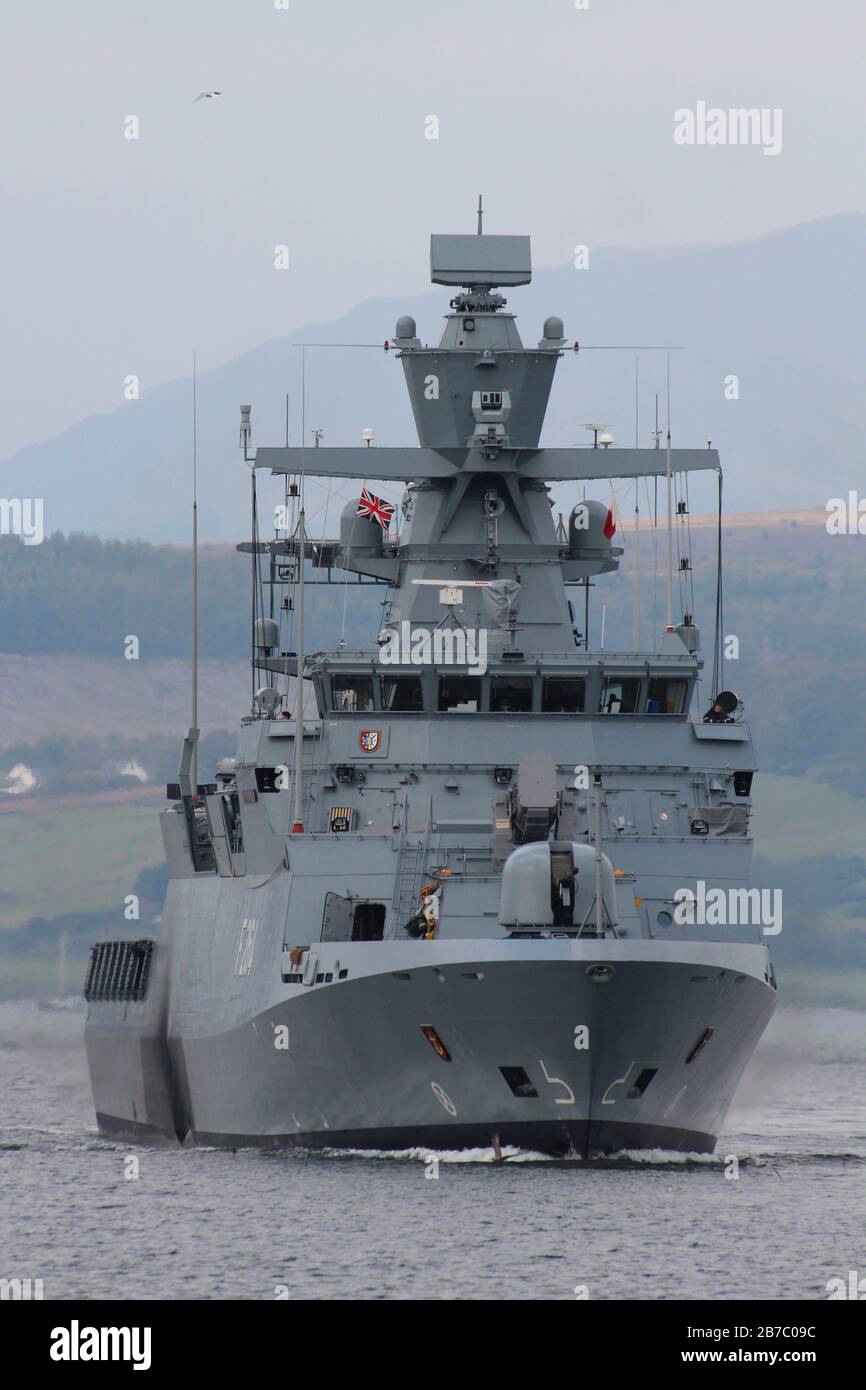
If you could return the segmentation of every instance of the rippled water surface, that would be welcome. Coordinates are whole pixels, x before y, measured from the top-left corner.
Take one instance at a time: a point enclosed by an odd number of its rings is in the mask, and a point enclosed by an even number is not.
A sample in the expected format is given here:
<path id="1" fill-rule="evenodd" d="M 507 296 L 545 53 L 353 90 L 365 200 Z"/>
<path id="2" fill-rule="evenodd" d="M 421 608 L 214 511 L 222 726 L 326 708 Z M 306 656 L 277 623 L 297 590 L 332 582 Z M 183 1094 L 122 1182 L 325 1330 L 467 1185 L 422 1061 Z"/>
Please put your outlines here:
<path id="1" fill-rule="evenodd" d="M 590 1164 L 507 1150 L 508 1161 L 494 1164 L 490 1150 L 439 1154 L 436 1166 L 426 1153 L 304 1154 L 137 1148 L 101 1141 L 96 1134 L 83 1051 L 83 1011 L 16 1002 L 0 1006 L 0 1276 L 43 1278 L 45 1298 L 274 1298 L 279 1287 L 291 1298 L 570 1299 L 581 1284 L 593 1299 L 826 1298 L 826 1280 L 856 1270 L 866 1276 L 866 1015 L 834 1010 L 779 1012 L 749 1067 L 714 1157 L 637 1153 Z M 739 1156 L 739 1177 L 725 1178 L 726 1155 Z M 139 1158 L 139 1178 L 125 1178 L 130 1154 Z"/>

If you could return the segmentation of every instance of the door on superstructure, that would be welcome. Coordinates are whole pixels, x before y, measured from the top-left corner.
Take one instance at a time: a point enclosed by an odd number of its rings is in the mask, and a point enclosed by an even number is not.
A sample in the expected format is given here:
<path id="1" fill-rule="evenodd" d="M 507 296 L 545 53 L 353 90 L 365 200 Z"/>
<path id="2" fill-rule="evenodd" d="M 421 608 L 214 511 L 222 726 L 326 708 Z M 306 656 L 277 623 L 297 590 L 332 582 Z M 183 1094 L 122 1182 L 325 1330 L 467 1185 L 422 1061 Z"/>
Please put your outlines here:
<path id="1" fill-rule="evenodd" d="M 355 903 L 352 899 L 333 892 L 328 892 L 325 896 L 321 936 L 321 941 L 348 941 L 352 939 Z"/>
<path id="2" fill-rule="evenodd" d="M 355 904 L 351 937 L 351 941 L 381 941 L 383 937 L 385 921 L 385 903 L 364 901 Z"/>

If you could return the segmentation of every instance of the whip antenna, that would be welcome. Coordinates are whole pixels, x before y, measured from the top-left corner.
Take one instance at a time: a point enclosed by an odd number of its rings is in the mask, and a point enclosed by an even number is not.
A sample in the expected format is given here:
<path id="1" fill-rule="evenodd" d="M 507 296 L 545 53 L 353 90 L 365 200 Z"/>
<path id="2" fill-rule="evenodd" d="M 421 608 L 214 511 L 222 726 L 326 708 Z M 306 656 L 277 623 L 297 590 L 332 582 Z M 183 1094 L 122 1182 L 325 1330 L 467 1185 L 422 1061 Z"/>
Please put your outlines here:
<path id="1" fill-rule="evenodd" d="M 198 711 L 198 560 L 197 537 L 197 356 L 194 350 L 193 359 L 193 494 L 192 517 L 192 656 L 191 727 L 195 732 L 195 741 L 192 748 L 191 763 L 191 789 L 193 798 L 197 797 L 198 785 L 197 756 Z"/>

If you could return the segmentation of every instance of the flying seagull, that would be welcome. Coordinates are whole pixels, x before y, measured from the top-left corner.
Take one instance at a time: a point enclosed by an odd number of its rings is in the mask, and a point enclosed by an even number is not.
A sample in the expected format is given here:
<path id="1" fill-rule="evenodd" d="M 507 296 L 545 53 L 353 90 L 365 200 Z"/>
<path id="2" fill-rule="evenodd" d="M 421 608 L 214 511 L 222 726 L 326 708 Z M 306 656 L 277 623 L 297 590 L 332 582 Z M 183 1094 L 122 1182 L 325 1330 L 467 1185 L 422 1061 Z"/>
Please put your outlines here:
<path id="1" fill-rule="evenodd" d="M 194 104 L 198 101 L 204 98 L 210 99 L 221 96 L 221 91 L 218 90 L 202 91 L 194 100 Z"/>

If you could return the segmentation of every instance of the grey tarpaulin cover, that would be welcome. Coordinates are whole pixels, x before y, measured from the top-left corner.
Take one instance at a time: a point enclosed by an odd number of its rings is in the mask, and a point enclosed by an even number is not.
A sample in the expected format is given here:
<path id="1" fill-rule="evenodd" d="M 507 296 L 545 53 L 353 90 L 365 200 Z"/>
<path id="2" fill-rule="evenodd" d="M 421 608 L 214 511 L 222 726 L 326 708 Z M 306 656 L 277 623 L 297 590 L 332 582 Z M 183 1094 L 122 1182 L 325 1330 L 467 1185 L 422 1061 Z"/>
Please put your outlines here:
<path id="1" fill-rule="evenodd" d="M 512 580 L 493 580 L 481 591 L 493 621 L 498 626 L 507 628 L 509 612 L 517 612 L 521 587 L 519 582 Z"/>
<path id="2" fill-rule="evenodd" d="M 705 821 L 709 828 L 709 835 L 714 836 L 733 834 L 746 834 L 748 824 L 748 807 L 731 804 L 699 807 L 689 812 L 690 823 L 696 821 Z"/>

